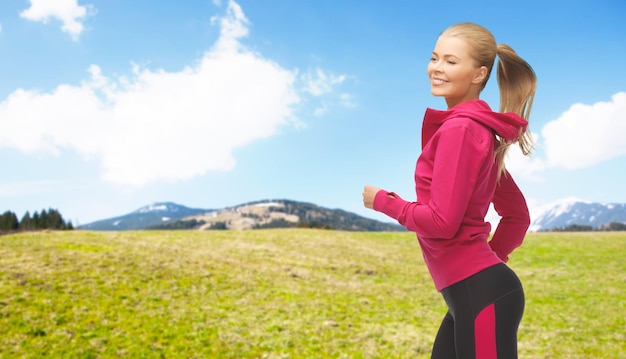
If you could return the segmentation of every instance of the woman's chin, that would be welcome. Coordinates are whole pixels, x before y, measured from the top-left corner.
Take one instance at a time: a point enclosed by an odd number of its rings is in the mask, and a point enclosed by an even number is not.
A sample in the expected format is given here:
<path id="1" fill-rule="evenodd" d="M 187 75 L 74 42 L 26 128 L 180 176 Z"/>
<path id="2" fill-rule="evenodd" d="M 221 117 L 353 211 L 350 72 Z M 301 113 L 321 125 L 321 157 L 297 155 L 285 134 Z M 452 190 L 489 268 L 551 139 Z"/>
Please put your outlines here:
<path id="1" fill-rule="evenodd" d="M 435 88 L 431 88 L 431 94 L 434 96 L 439 97 L 443 97 L 445 95 L 444 91 L 439 90 L 441 89 Z"/>

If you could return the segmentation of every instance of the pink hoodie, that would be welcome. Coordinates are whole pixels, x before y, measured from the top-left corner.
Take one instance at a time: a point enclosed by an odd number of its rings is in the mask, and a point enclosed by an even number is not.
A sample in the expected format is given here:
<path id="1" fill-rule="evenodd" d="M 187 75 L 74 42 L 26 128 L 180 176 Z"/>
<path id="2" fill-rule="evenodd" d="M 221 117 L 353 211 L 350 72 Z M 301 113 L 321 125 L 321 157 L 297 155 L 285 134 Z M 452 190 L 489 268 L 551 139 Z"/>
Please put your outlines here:
<path id="1" fill-rule="evenodd" d="M 520 130 L 526 128 L 527 121 L 515 114 L 493 112 L 486 102 L 478 99 L 462 103 L 447 111 L 426 110 L 422 128 L 422 152 L 417 161 L 415 176 L 417 202 L 405 201 L 394 193 L 382 190 L 377 193 L 374 202 L 374 209 L 395 219 L 410 231 L 416 232 L 425 261 L 438 291 L 495 264 L 507 261 L 510 253 L 521 244 L 530 223 L 528 209 L 523 195 L 508 172 L 502 175 L 497 185 L 497 165 L 493 157 L 496 144 L 495 133 L 509 141 L 516 140 Z M 488 241 L 492 225 L 484 220 L 491 202 L 501 218 L 492 239 Z"/>

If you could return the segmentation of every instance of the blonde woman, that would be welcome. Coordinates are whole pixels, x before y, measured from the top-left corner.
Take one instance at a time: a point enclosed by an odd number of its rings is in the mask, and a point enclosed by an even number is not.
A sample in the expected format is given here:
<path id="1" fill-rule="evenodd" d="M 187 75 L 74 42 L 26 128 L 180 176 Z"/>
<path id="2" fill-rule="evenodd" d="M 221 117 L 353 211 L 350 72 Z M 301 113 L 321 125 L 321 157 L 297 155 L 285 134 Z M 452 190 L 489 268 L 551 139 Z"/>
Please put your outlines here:
<path id="1" fill-rule="evenodd" d="M 530 222 L 525 198 L 504 165 L 505 155 L 511 144 L 518 143 L 524 155 L 529 155 L 532 147 L 531 137 L 527 130 L 528 119 L 536 87 L 536 77 L 532 68 L 507 45 L 497 45 L 492 34 L 484 27 L 471 23 L 454 24 L 442 32 L 437 41 L 427 69 L 432 95 L 445 98 L 447 110 L 426 109 L 422 127 L 422 152 L 417 161 L 415 173 L 416 201 L 406 201 L 393 192 L 367 185 L 363 192 L 364 205 L 391 217 L 417 235 L 425 261 L 437 290 L 441 292 L 448 309 L 435 339 L 432 354 L 433 359 L 466 359 L 517 358 L 517 331 L 523 314 L 525 302 L 523 288 L 517 276 L 506 264 L 509 254 L 522 243 Z M 479 96 L 489 78 L 497 55 L 497 78 L 500 90 L 500 112 L 494 112 Z M 490 241 L 491 225 L 484 219 L 492 202 L 501 219 Z"/>

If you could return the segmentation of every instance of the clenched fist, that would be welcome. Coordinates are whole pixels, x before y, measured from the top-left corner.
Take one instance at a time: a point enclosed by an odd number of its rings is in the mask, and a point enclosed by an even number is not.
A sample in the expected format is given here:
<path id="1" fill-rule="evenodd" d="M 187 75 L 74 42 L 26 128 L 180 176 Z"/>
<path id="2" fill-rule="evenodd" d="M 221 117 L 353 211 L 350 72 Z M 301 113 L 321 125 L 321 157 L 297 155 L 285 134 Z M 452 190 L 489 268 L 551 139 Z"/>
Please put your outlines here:
<path id="1" fill-rule="evenodd" d="M 380 188 L 368 185 L 365 185 L 364 188 L 363 195 L 362 193 L 363 198 L 363 202 L 365 207 L 373 210 L 374 200 L 377 193 L 377 192 L 381 190 Z"/>

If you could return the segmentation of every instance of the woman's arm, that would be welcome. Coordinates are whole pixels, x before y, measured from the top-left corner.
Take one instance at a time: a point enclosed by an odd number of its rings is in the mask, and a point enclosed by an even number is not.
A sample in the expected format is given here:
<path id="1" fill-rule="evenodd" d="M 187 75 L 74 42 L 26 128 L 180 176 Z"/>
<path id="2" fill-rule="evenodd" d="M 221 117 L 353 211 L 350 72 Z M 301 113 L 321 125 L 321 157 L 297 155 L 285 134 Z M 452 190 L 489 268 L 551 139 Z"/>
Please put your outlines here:
<path id="1" fill-rule="evenodd" d="M 521 245 L 530 224 L 530 217 L 527 205 L 524 196 L 509 173 L 505 172 L 501 177 L 492 201 L 496 212 L 502 217 L 490 242 L 491 247 L 501 260 L 508 261 L 508 256 L 515 249 Z"/>
<path id="2" fill-rule="evenodd" d="M 407 202 L 394 193 L 381 190 L 377 192 L 373 204 L 373 208 L 395 219 L 409 230 L 415 232 L 419 235 L 432 238 L 452 238 L 457 232 L 463 219 L 483 162 L 487 159 L 488 155 L 490 133 L 477 135 L 468 124 L 469 119 L 461 119 L 457 121 L 449 121 L 440 128 L 431 141 L 434 153 L 433 158 L 424 160 L 432 160 L 432 173 L 416 175 L 432 176 L 430 190 L 430 199 L 426 202 Z"/>

